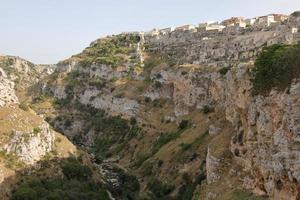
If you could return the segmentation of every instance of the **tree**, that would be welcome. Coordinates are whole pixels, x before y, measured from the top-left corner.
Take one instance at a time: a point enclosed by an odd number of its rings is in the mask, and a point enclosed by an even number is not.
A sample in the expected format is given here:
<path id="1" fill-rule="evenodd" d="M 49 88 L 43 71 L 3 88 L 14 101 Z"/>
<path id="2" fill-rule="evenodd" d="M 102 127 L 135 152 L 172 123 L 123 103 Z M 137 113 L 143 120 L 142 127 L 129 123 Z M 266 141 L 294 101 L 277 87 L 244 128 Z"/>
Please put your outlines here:
<path id="1" fill-rule="evenodd" d="M 300 11 L 296 11 L 292 13 L 291 16 L 296 17 L 300 17 Z"/>

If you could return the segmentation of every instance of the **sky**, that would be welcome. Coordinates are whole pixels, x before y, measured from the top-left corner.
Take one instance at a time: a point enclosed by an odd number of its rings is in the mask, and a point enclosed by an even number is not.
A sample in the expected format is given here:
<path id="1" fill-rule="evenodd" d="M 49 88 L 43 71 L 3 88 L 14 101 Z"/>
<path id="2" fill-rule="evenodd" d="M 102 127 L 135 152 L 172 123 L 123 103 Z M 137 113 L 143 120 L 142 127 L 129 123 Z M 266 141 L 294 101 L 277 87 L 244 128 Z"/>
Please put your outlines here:
<path id="1" fill-rule="evenodd" d="M 300 10 L 300 0 L 0 0 L 0 54 L 19 56 L 37 64 L 54 64 L 75 54 L 80 52 L 92 42 L 98 38 L 127 31 L 146 31 L 155 28 L 161 28 L 189 24 L 197 24 L 201 22 L 214 20 L 219 21 L 235 16 L 253 17 L 273 13 L 280 13 L 289 14 L 296 10 Z"/>

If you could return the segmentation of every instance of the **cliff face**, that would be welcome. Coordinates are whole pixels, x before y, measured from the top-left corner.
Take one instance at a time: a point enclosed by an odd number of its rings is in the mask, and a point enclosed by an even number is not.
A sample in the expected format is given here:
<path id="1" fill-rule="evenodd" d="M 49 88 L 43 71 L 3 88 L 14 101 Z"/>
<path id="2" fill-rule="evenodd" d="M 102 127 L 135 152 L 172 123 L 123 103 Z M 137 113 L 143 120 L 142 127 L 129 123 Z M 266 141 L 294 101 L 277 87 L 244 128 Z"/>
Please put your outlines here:
<path id="1" fill-rule="evenodd" d="M 264 194 L 281 199 L 298 199 L 298 194 L 299 170 L 298 165 L 299 151 L 298 147 L 299 135 L 299 125 L 298 121 L 300 117 L 299 107 L 300 83 L 296 79 L 288 91 L 281 92 L 273 91 L 267 96 L 253 96 L 251 93 L 252 85 L 250 79 L 250 71 L 253 67 L 252 63 L 242 63 L 228 71 L 226 75 L 222 75 L 218 72 L 207 72 L 192 70 L 183 76 L 181 70 L 163 70 L 155 73 L 161 74 L 161 82 L 165 85 L 172 85 L 172 87 L 162 87 L 158 90 L 152 87 L 144 94 L 154 99 L 167 97 L 171 98 L 174 103 L 174 116 L 186 115 L 194 109 L 201 109 L 206 105 L 225 110 L 226 119 L 231 122 L 234 129 L 234 133 L 229 147 L 236 160 L 242 164 L 245 170 L 249 172 L 249 176 L 246 176 L 244 182 L 245 187 L 250 188 L 256 193 L 261 195 Z"/>
<path id="2" fill-rule="evenodd" d="M 51 74 L 52 70 L 54 66 L 41 66 L 35 65 L 21 58 L 9 56 L 0 56 L 0 199 L 6 200 L 11 198 L 11 191 L 16 188 L 21 178 L 23 178 L 24 173 L 35 173 L 35 169 L 39 162 L 45 161 L 45 158 L 52 159 L 60 159 L 69 157 L 77 154 L 76 147 L 60 134 L 55 132 L 43 118 L 43 116 L 39 116 L 30 108 L 29 103 L 31 100 L 31 90 L 40 78 Z M 61 141 L 58 144 L 57 140 Z"/>
<path id="3" fill-rule="evenodd" d="M 298 42 L 300 37 L 299 33 L 292 33 L 290 28 L 295 27 L 299 28 L 299 21 L 293 19 L 287 22 L 262 29 L 257 28 L 239 29 L 228 29 L 222 32 L 184 32 L 176 31 L 169 34 L 156 36 L 145 36 L 141 33 L 139 42 L 129 45 L 132 49 L 131 57 L 138 57 L 139 61 L 133 65 L 128 65 L 127 61 L 113 68 L 112 65 L 94 62 L 89 65 L 84 65 L 74 58 L 60 64 L 57 70 L 45 86 L 44 91 L 52 93 L 56 98 L 72 102 L 76 101 L 95 108 L 104 110 L 111 115 L 121 115 L 127 118 L 134 116 L 140 124 L 149 125 L 149 138 L 143 142 L 134 141 L 135 149 L 130 145 L 129 150 L 135 158 L 143 148 L 144 142 L 161 136 L 153 136 L 153 131 L 160 131 L 157 122 L 153 122 L 156 112 L 160 112 L 160 119 L 175 123 L 186 117 L 194 121 L 193 114 L 196 110 L 206 110 L 225 114 L 216 120 L 226 119 L 233 127 L 228 147 L 233 155 L 232 161 L 243 167 L 243 174 L 239 180 L 245 189 L 249 189 L 259 195 L 266 195 L 274 199 L 299 199 L 299 155 L 300 85 L 299 80 L 294 80 L 290 88 L 281 92 L 274 90 L 266 96 L 252 94 L 251 72 L 254 67 L 254 62 L 262 47 L 280 43 L 289 44 L 294 44 Z M 218 151 L 208 153 L 206 160 L 207 185 L 225 177 L 223 169 L 226 162 Z M 225 129 L 208 119 L 208 122 L 200 122 L 193 126 L 209 126 L 209 131 L 212 142 L 206 144 L 210 146 L 218 145 L 214 138 L 221 137 Z M 74 123 L 69 129 L 60 124 L 59 128 L 72 137 L 85 121 L 73 119 Z M 92 146 L 96 132 L 90 129 L 85 137 L 90 139 L 81 140 L 85 146 Z M 161 105 L 162 109 L 157 111 L 148 104 L 148 102 L 157 102 L 165 101 L 170 102 L 169 106 Z M 204 198 L 218 198 L 217 194 L 205 190 Z M 71 76 L 80 81 L 71 87 L 67 79 Z M 131 165 L 134 159 L 129 161 L 124 158 L 125 165 Z M 235 171 L 234 165 L 226 171 Z M 159 151 L 152 159 L 160 156 Z M 84 59 L 83 55 L 79 55 L 80 59 Z M 101 39 L 92 44 L 96 45 Z M 74 71 L 79 75 L 73 76 Z M 222 73 L 220 69 L 227 70 Z M 219 155 L 214 157 L 214 153 Z"/>
<path id="4" fill-rule="evenodd" d="M 61 132 L 83 149 L 89 152 L 98 172 L 105 178 L 104 183 L 119 200 L 129 195 L 133 199 L 158 199 L 162 197 L 177 199 L 236 199 L 235 189 L 248 190 L 257 195 L 268 196 L 271 200 L 299 199 L 300 166 L 299 168 L 300 146 L 300 83 L 298 79 L 293 80 L 291 86 L 282 91 L 274 89 L 266 95 L 253 95 L 253 72 L 255 60 L 264 47 L 276 44 L 297 44 L 300 39 L 300 32 L 292 32 L 292 28 L 300 28 L 299 19 L 291 18 L 287 21 L 267 27 L 250 27 L 245 29 L 234 27 L 227 28 L 222 31 L 177 31 L 152 37 L 141 33 L 129 33 L 98 39 L 81 53 L 52 66 L 39 66 L 15 57 L 0 57 L 0 70 L 0 150 L 6 155 L 14 155 L 26 165 L 33 165 L 55 150 L 57 154 L 72 154 L 76 152 L 69 142 L 65 150 L 61 144 L 58 149 L 56 139 L 62 137 L 51 129 L 47 122 L 56 130 Z M 6 171 L 6 176 L 0 177 L 2 181 L 14 171 L 0 165 L 0 170 Z M 28 104 L 30 108 L 23 105 L 17 106 L 19 101 Z M 124 172 L 130 172 L 135 176 L 129 176 Z"/>
<path id="5" fill-rule="evenodd" d="M 152 88 L 145 94 L 153 98 L 160 98 L 165 97 L 169 94 L 174 103 L 174 112 L 176 116 L 189 114 L 189 109 L 200 108 L 206 105 L 214 105 L 225 110 L 227 120 L 231 122 L 235 130 L 231 143 L 230 148 L 235 158 L 243 165 L 245 170 L 249 172 L 249 176 L 245 177 L 244 183 L 245 187 L 250 188 L 257 194 L 266 194 L 276 199 L 298 199 L 299 173 L 298 163 L 299 151 L 298 145 L 299 137 L 299 119 L 300 115 L 299 104 L 299 88 L 300 84 L 298 80 L 294 80 L 291 88 L 283 92 L 272 91 L 268 96 L 253 96 L 251 92 L 252 87 L 250 70 L 254 67 L 252 61 L 263 43 L 293 43 L 297 41 L 298 35 L 288 34 L 283 25 L 282 27 L 264 32 L 245 33 L 241 36 L 229 37 L 225 39 L 224 36 L 213 38 L 211 42 L 198 40 L 199 45 L 188 36 L 191 43 L 184 42 L 176 44 L 175 39 L 178 35 L 167 36 L 170 40 L 163 37 L 157 39 L 158 49 L 164 52 L 185 49 L 184 54 L 179 56 L 179 62 L 200 63 L 214 66 L 228 64 L 238 61 L 237 65 L 232 68 L 224 76 L 217 72 L 204 72 L 200 70 L 189 70 L 182 75 L 182 70 L 163 70 L 152 75 L 154 77 L 159 73 L 159 81 L 164 84 L 172 84 L 172 90 L 168 92 L 157 92 Z M 201 51 L 194 54 L 201 57 L 190 57 L 192 51 Z M 178 58 L 177 53 L 174 57 Z"/>
<path id="6" fill-rule="evenodd" d="M 0 81 L 0 105 L 1 107 L 7 105 L 7 104 L 18 103 L 18 99 L 15 93 L 14 86 L 14 82 L 13 82 L 7 78 L 7 76 L 5 72 L 1 67 L 0 69 L 0 76 L 1 74 Z"/>
<path id="7" fill-rule="evenodd" d="M 36 127 L 31 133 L 25 133 L 20 131 L 16 131 L 12 133 L 11 138 L 7 143 L 3 145 L 2 150 L 8 153 L 12 153 L 19 157 L 21 161 L 25 162 L 27 164 L 33 164 L 38 161 L 44 156 L 48 153 L 52 151 L 54 143 L 55 138 L 54 133 L 46 122 L 43 122 L 40 126 Z"/>

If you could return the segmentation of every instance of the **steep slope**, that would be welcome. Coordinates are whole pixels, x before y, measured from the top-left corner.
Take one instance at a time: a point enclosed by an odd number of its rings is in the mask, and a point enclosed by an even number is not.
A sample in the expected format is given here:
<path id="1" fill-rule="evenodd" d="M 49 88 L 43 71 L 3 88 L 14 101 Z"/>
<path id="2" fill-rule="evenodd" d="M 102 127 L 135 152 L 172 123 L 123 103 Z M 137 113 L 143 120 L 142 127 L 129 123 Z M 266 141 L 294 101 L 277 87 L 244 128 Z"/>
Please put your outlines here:
<path id="1" fill-rule="evenodd" d="M 110 199 L 102 183 L 100 183 L 101 178 L 95 170 L 90 170 L 94 167 L 90 160 L 90 156 L 76 148 L 67 138 L 59 133 L 54 131 L 44 119 L 33 111 L 28 104 L 32 97 L 30 91 L 35 85 L 41 77 L 48 76 L 52 66 L 45 68 L 47 66 L 37 66 L 29 62 L 19 58 L 10 56 L 6 57 L 2 56 L 0 60 L 1 70 L 0 78 L 1 82 L 0 109 L 0 199 L 4 200 L 9 199 L 21 200 L 26 199 L 35 199 L 41 195 L 47 198 L 54 198 L 63 197 L 64 193 L 57 193 L 57 189 L 63 187 L 49 189 L 49 184 L 58 183 L 68 188 L 67 193 L 73 193 L 77 190 L 81 190 L 79 197 L 80 198 L 90 195 L 90 200 L 94 195 L 94 199 L 100 199 L 96 196 L 101 196 L 101 199 Z M 71 186 L 70 183 L 76 184 L 76 180 L 79 184 Z M 19 104 L 20 101 L 27 103 Z M 96 186 L 98 189 L 91 188 Z"/>
<path id="2" fill-rule="evenodd" d="M 55 148 L 55 135 L 47 123 L 56 131 L 62 133 L 82 150 L 90 153 L 75 159 L 61 159 L 54 154 L 48 163 L 51 167 L 49 172 L 43 166 L 41 172 L 35 171 L 39 176 L 59 171 L 59 184 L 67 188 L 68 192 L 58 192 L 48 191 L 46 195 L 55 195 L 68 198 L 69 189 L 68 180 L 76 181 L 76 189 L 79 181 L 100 180 L 100 187 L 109 190 L 115 199 L 172 199 L 176 200 L 217 199 L 299 199 L 299 144 L 300 94 L 299 71 L 300 32 L 291 31 L 300 27 L 300 19 L 291 16 L 287 21 L 270 26 L 241 28 L 229 27 L 221 31 L 183 31 L 177 30 L 167 34 L 125 33 L 96 40 L 82 52 L 57 64 L 53 73 L 47 75 L 24 61 L 2 65 L 6 73 L 1 73 L 5 90 L 3 94 L 10 93 L 10 98 L 0 96 L 0 102 L 4 102 L 1 110 L 4 114 L 0 116 L 7 128 L 3 128 L 1 139 L 5 162 L 10 152 L 25 164 L 37 162 L 45 155 Z M 75 147 L 65 139 L 67 150 L 62 144 L 57 150 L 57 154 L 68 154 Z M 27 185 L 21 184 L 18 191 L 22 194 L 23 188 L 38 191 L 35 184 L 29 180 Z M 107 198 L 106 192 L 95 190 L 98 196 Z M 27 103 L 20 106 L 24 111 L 13 105 L 19 101 Z M 8 177 L 15 172 L 5 168 Z M 78 194 L 75 198 L 89 198 Z M 19 84 L 18 79 L 24 80 L 24 84 Z M 38 179 L 45 185 L 45 179 Z M 14 109 L 11 114 L 6 109 Z"/>
<path id="3" fill-rule="evenodd" d="M 33 106 L 37 112 L 44 114 L 55 129 L 64 133 L 68 138 L 94 155 L 96 163 L 105 168 L 115 167 L 123 168 L 137 177 L 141 185 L 139 199 L 226 199 L 251 198 L 244 190 L 251 191 L 258 195 L 268 196 L 272 199 L 299 199 L 298 168 L 297 160 L 299 151 L 297 145 L 299 129 L 298 125 L 299 113 L 298 109 L 299 85 L 297 79 L 293 79 L 289 90 L 274 90 L 263 95 L 253 94 L 253 70 L 255 61 L 265 47 L 277 44 L 296 44 L 299 40 L 300 34 L 290 31 L 292 27 L 299 28 L 299 19 L 291 17 L 288 21 L 268 27 L 251 27 L 244 29 L 226 29 L 222 31 L 178 31 L 154 36 L 141 33 L 127 33 L 97 40 L 81 53 L 59 63 L 56 71 L 41 82 L 42 101 L 34 102 Z M 122 181 L 118 177 L 116 186 Z"/>

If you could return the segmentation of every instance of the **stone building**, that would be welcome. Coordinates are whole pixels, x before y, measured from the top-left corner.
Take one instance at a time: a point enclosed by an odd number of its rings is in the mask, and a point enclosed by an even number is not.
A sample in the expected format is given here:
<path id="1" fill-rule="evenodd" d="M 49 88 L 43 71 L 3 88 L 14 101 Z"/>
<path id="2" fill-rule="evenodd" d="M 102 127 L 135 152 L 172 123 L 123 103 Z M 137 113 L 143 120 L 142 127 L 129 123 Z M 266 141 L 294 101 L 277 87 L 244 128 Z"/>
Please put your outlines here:
<path id="1" fill-rule="evenodd" d="M 275 22 L 276 21 L 277 22 L 281 22 L 285 21 L 289 19 L 289 16 L 288 15 L 278 14 L 273 14 Z"/>
<path id="2" fill-rule="evenodd" d="M 145 36 L 155 36 L 159 35 L 159 30 L 156 28 L 153 29 L 153 30 L 146 32 L 145 31 Z"/>
<path id="3" fill-rule="evenodd" d="M 268 15 L 264 16 L 257 17 L 259 18 L 257 19 L 255 24 L 259 26 L 270 26 L 271 24 L 276 22 L 275 19 L 274 15 Z"/>
<path id="4" fill-rule="evenodd" d="M 206 26 L 205 29 L 207 31 L 214 31 L 212 30 L 222 31 L 225 27 L 225 26 L 218 24 L 211 24 L 213 25 Z"/>
<path id="5" fill-rule="evenodd" d="M 163 35 L 165 35 L 174 31 L 176 29 L 173 27 L 167 27 L 169 28 L 160 29 L 159 32 Z"/>
<path id="6" fill-rule="evenodd" d="M 193 25 L 183 25 L 185 26 L 180 26 L 175 28 L 175 30 L 180 31 L 195 30 L 196 27 Z"/>
<path id="7" fill-rule="evenodd" d="M 250 26 L 254 25 L 257 19 L 258 18 L 250 18 L 245 20 L 246 26 Z"/>
<path id="8" fill-rule="evenodd" d="M 244 18 L 242 17 L 232 17 L 232 18 L 225 20 L 221 23 L 223 25 L 227 27 L 229 26 L 233 26 L 246 27 L 246 23 Z"/>

